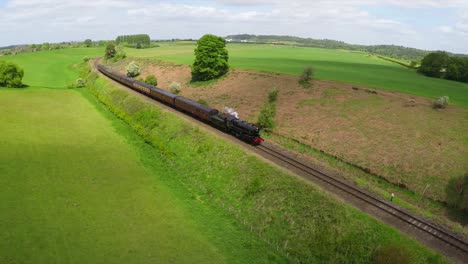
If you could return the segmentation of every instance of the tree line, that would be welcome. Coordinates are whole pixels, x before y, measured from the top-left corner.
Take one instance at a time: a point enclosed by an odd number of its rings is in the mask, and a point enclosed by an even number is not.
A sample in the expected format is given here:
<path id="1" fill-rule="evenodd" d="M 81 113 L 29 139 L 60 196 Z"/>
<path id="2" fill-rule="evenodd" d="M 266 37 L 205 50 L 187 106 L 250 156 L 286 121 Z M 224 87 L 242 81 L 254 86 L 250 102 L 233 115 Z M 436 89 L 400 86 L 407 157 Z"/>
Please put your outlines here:
<path id="1" fill-rule="evenodd" d="M 238 34 L 240 35 L 230 35 L 225 37 L 235 42 L 245 41 L 257 43 L 269 43 L 293 45 L 308 47 L 315 47 L 333 49 L 341 49 L 366 52 L 399 59 L 410 60 L 421 60 L 428 52 L 428 51 L 412 48 L 394 45 L 359 45 L 344 43 L 346 42 L 327 39 L 320 39 L 304 38 L 292 36 L 262 35 Z"/>
<path id="2" fill-rule="evenodd" d="M 117 37 L 116 39 L 116 43 L 126 46 L 130 46 L 136 48 L 146 48 L 150 47 L 151 41 L 150 36 L 146 34 L 136 34 L 134 35 L 122 35 Z"/>
<path id="3" fill-rule="evenodd" d="M 429 54 L 425 56 L 421 62 L 421 66 L 419 67 L 418 72 L 430 77 L 441 78 L 456 81 L 468 83 L 468 57 L 464 57 L 450 56 L 447 52 L 438 51 Z"/>

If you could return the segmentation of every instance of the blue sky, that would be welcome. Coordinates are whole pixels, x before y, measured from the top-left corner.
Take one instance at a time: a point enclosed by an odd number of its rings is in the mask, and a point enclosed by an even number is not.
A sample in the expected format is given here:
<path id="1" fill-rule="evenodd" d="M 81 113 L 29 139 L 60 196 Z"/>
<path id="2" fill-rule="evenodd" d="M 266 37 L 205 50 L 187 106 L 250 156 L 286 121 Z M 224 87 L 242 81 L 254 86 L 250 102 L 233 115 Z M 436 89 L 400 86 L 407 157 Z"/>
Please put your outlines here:
<path id="1" fill-rule="evenodd" d="M 161 1 L 137 0 L 95 0 L 91 1 L 75 0 L 0 0 L 0 46 L 15 44 L 53 42 L 90 39 L 114 39 L 118 34 L 147 33 L 154 39 L 187 38 L 198 38 L 207 32 L 223 36 L 240 33 L 261 34 L 290 35 L 305 37 L 334 39 L 356 44 L 393 44 L 431 50 L 443 50 L 468 54 L 468 0 L 335 0 L 331 1 L 317 0 L 313 1 L 305 0 L 203 0 L 193 1 L 183 0 Z"/>

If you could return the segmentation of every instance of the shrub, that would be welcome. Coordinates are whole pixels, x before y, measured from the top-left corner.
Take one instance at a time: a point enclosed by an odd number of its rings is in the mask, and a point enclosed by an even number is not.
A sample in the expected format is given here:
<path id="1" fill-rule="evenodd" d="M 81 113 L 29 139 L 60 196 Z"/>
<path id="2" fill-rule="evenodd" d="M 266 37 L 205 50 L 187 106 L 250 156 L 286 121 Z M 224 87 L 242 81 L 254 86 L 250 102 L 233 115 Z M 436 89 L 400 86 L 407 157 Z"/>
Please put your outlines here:
<path id="1" fill-rule="evenodd" d="M 309 66 L 304 69 L 302 74 L 301 75 L 299 79 L 299 84 L 306 88 L 309 88 L 311 85 L 310 81 L 313 79 L 313 75 L 314 73 L 313 68 Z"/>
<path id="2" fill-rule="evenodd" d="M 392 264 L 396 263 L 401 264 L 407 264 L 411 263 L 411 255 L 410 253 L 405 247 L 397 245 L 388 245 L 380 248 L 375 252 L 375 263 L 378 264 Z"/>
<path id="3" fill-rule="evenodd" d="M 120 45 L 116 47 L 116 53 L 113 59 L 115 61 L 116 61 L 126 58 L 126 53 L 124 51 L 124 47 Z"/>
<path id="4" fill-rule="evenodd" d="M 257 123 L 259 127 L 265 130 L 268 130 L 273 128 L 275 124 L 274 120 L 276 113 L 276 107 L 274 103 L 268 103 L 263 106 L 263 107 L 258 118 L 258 122 Z"/>
<path id="5" fill-rule="evenodd" d="M 22 85 L 22 79 L 24 75 L 24 70 L 15 64 L 10 62 L 6 62 L 0 61 L 0 86 L 13 87 L 21 87 Z"/>
<path id="6" fill-rule="evenodd" d="M 270 103 L 272 103 L 276 102 L 278 95 L 278 89 L 274 88 L 276 89 L 271 90 L 268 95 L 268 99 Z"/>
<path id="7" fill-rule="evenodd" d="M 144 82 L 151 85 L 156 86 L 157 86 L 158 82 L 156 77 L 153 75 L 149 75 L 145 78 Z"/>
<path id="8" fill-rule="evenodd" d="M 86 86 L 86 83 L 84 79 L 80 78 L 79 77 L 76 81 L 76 84 L 75 84 L 77 88 L 81 88 Z"/>
<path id="9" fill-rule="evenodd" d="M 129 63 L 126 68 L 126 75 L 129 77 L 133 77 L 131 78 L 138 76 L 140 73 L 140 68 L 138 64 L 135 62 L 133 61 Z"/>
<path id="10" fill-rule="evenodd" d="M 468 172 L 464 176 L 452 178 L 447 185 L 446 190 L 446 200 L 449 205 L 450 206 L 457 209 L 463 210 L 468 212 Z"/>
<path id="11" fill-rule="evenodd" d="M 171 93 L 175 94 L 179 94 L 181 90 L 180 88 L 181 88 L 180 84 L 176 82 L 172 82 L 169 86 L 170 90 Z"/>
<path id="12" fill-rule="evenodd" d="M 107 44 L 105 52 L 105 59 L 109 59 L 114 58 L 116 54 L 116 51 L 115 44 L 111 42 Z"/>
<path id="13" fill-rule="evenodd" d="M 85 62 L 87 62 L 91 59 L 90 58 L 86 56 L 86 57 L 83 58 L 84 63 Z"/>
<path id="14" fill-rule="evenodd" d="M 446 108 L 447 104 L 448 106 L 449 101 L 449 97 L 447 96 L 443 96 L 439 98 L 433 103 L 433 108 L 438 109 Z"/>

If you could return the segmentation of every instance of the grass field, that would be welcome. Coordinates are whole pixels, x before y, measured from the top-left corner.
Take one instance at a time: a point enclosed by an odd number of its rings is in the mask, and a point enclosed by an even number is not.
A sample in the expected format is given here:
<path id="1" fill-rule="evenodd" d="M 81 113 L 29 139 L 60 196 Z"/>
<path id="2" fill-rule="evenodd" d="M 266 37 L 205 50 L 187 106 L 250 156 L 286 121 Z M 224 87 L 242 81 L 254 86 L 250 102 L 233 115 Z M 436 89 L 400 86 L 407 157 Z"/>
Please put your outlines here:
<path id="1" fill-rule="evenodd" d="M 464 107 L 468 107 L 468 84 L 426 77 L 419 75 L 414 71 L 402 66 L 364 53 L 351 51 L 285 46 L 245 44 L 227 44 L 231 67 L 264 71 L 269 71 L 294 75 L 300 75 L 306 66 L 312 66 L 315 70 L 315 78 L 322 80 L 332 80 L 417 95 L 434 99 L 444 95 L 448 95 L 452 103 Z M 193 57 L 194 44 L 186 43 L 182 45 L 162 43 L 158 48 L 140 50 L 130 49 L 125 50 L 129 56 L 150 58 L 170 61 L 183 64 L 193 64 Z"/>
<path id="2" fill-rule="evenodd" d="M 277 255 L 271 247 L 218 211 L 199 203 L 186 193 L 185 189 L 176 185 L 170 186 L 162 182 L 161 178 L 177 176 L 177 172 L 170 168 L 159 152 L 150 147 L 124 123 L 106 110 L 85 90 L 61 89 L 79 76 L 72 69 L 72 63 L 81 61 L 83 56 L 97 54 L 100 50 L 69 49 L 59 51 L 23 55 L 9 58 L 25 68 L 26 74 L 24 81 L 30 87 L 21 89 L 0 88 L 0 132 L 0 201 L 0 263 L 248 263 L 283 262 L 283 257 Z"/>
<path id="3" fill-rule="evenodd" d="M 85 90 L 61 89 L 78 77 L 73 64 L 81 62 L 84 56 L 103 52 L 98 49 L 69 49 L 58 51 L 39 53 L 41 60 L 35 58 L 36 54 L 8 57 L 26 69 L 25 83 L 30 87 L 22 89 L 0 89 L 0 132 L 0 189 L 0 263 L 155 263 L 270 263 L 295 262 L 362 263 L 371 262 L 376 251 L 389 245 L 403 245 L 415 263 L 447 263 L 445 259 L 398 232 L 365 215 L 316 188 L 250 156 L 231 144 L 222 142 L 196 127 L 136 98 L 100 79 L 89 88 L 132 127 L 108 112 Z M 46 69 L 33 73 L 39 67 Z M 60 67 L 66 70 L 61 74 Z"/>
<path id="4" fill-rule="evenodd" d="M 51 88 L 63 88 L 75 81 L 77 77 L 77 72 L 72 68 L 73 64 L 82 62 L 85 57 L 90 57 L 101 56 L 104 52 L 104 48 L 75 48 L 71 49 L 63 49 L 48 51 L 43 51 L 32 53 L 25 53 L 12 56 L 6 56 L 0 57 L 1 60 L 13 61 L 22 67 L 25 72 L 23 83 L 29 86 Z"/>
<path id="5" fill-rule="evenodd" d="M 318 189 L 246 153 L 230 143 L 221 141 L 195 126 L 172 115 L 163 112 L 152 104 L 111 85 L 105 80 L 98 78 L 92 73 L 88 77 L 90 81 L 89 89 L 116 114 L 131 125 L 144 138 L 159 150 L 178 173 L 176 177 L 168 178 L 179 181 L 194 198 L 204 204 L 208 204 L 222 210 L 253 233 L 283 254 L 287 256 L 289 261 L 300 263 L 371 263 L 376 250 L 390 244 L 401 245 L 407 249 L 412 258 L 412 263 L 445 262 L 445 260 L 425 250 L 411 240 Z"/>

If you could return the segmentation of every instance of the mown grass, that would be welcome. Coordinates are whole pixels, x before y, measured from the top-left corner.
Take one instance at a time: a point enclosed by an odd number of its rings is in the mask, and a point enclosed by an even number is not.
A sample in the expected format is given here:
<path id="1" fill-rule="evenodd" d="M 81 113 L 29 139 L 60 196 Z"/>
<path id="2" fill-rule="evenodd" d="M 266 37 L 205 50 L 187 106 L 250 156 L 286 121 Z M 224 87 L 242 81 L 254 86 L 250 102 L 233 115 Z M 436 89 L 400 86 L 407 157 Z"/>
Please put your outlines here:
<path id="1" fill-rule="evenodd" d="M 23 89 L 12 89 L 0 88 L 0 132 L 0 201 L 0 263 L 249 263 L 285 262 L 285 258 L 269 245 L 263 242 L 223 213 L 201 203 L 188 194 L 180 185 L 172 184 L 167 179 L 175 178 L 179 173 L 169 166 L 161 153 L 148 145 L 127 125 L 103 108 L 87 90 L 71 90 L 61 86 L 78 77 L 76 70 L 60 75 L 60 67 L 65 66 L 70 70 L 72 65 L 81 61 L 82 54 L 71 49 L 39 55 L 43 63 L 38 63 L 35 53 L 20 57 L 17 63 L 31 71 L 40 65 L 50 71 L 38 69 L 39 73 L 31 73 L 27 83 L 31 86 Z M 57 89 L 41 88 L 33 85 L 52 87 Z M 47 80 L 57 82 L 48 84 Z"/>
<path id="2" fill-rule="evenodd" d="M 14 62 L 24 69 L 25 73 L 23 80 L 23 83 L 30 86 L 52 88 L 65 88 L 77 79 L 77 73 L 73 68 L 73 64 L 82 62 L 85 57 L 90 57 L 101 56 L 104 52 L 104 48 L 99 48 L 72 48 L 31 53 L 24 53 L 16 55 L 6 56 L 1 57 L 0 60 L 5 60 Z"/>
<path id="3" fill-rule="evenodd" d="M 365 53 L 340 50 L 286 46 L 243 44 L 227 44 L 230 66 L 236 68 L 275 72 L 296 75 L 300 75 L 305 67 L 312 66 L 314 70 L 314 78 L 321 80 L 332 80 L 417 95 L 434 99 L 444 95 L 450 96 L 451 103 L 468 108 L 468 84 L 426 77 L 418 74 L 415 71 L 402 66 Z M 192 64 L 194 59 L 193 52 L 195 45 L 180 45 L 172 44 L 162 44 L 157 48 L 140 50 L 130 49 L 125 50 L 129 56 L 158 59 L 184 64 Z"/>
<path id="4" fill-rule="evenodd" d="M 118 88 L 113 87 L 109 82 L 98 78 L 92 72 L 88 77 L 89 87 L 94 94 L 116 114 L 131 125 L 146 141 L 150 143 L 164 156 L 172 171 L 177 172 L 176 176 L 170 173 L 165 178 L 169 181 L 175 181 L 184 186 L 188 193 L 199 202 L 223 211 L 271 246 L 288 257 L 289 261 L 305 263 L 368 263 L 372 261 L 375 251 L 380 247 L 391 244 L 403 245 L 408 248 L 414 263 L 445 262 L 446 260 L 426 249 L 407 237 L 348 206 L 316 188 L 288 174 L 245 153 L 231 143 L 222 142 L 191 124 L 161 110 L 153 105 Z"/>
<path id="5" fill-rule="evenodd" d="M 167 188 L 149 175 L 141 164 L 136 151 L 117 134 L 107 120 L 100 116 L 90 104 L 74 91 L 61 92 L 34 90 L 21 92 L 9 90 L 0 92 L 0 128 L 2 132 L 0 158 L 1 174 L 0 211 L 2 215 L 0 222 L 0 262 L 47 263 L 91 263 L 101 259 L 107 262 L 132 262 L 137 263 L 158 261 L 167 262 L 223 262 L 224 257 L 191 221 L 180 202 L 176 200 Z"/>

